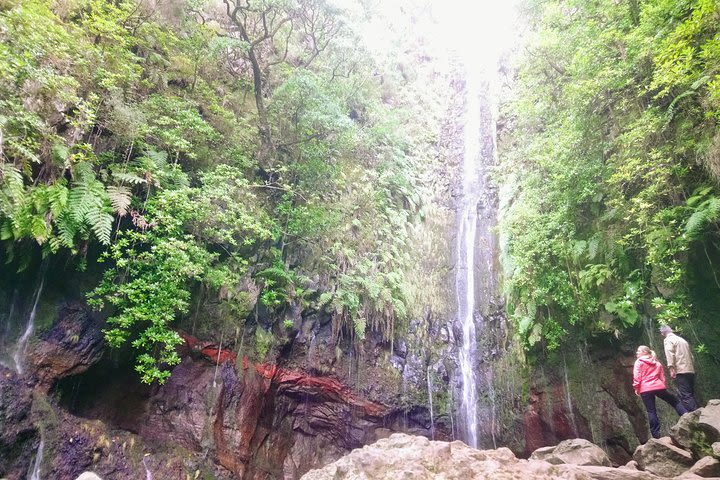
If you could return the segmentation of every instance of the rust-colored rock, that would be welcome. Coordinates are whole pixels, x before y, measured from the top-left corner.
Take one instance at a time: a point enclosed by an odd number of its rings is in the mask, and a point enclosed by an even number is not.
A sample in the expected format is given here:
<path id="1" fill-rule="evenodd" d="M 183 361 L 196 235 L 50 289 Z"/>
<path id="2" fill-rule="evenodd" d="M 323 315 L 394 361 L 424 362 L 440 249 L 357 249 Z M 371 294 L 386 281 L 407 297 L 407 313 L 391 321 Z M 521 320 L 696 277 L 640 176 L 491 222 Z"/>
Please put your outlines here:
<path id="1" fill-rule="evenodd" d="M 224 467 L 232 472 L 239 478 L 243 478 L 252 456 L 252 442 L 266 399 L 266 394 L 270 386 L 270 381 L 253 370 L 243 370 L 241 374 L 237 374 L 235 370 L 230 364 L 226 363 L 222 368 L 223 387 L 218 399 L 217 412 L 213 428 L 214 440 L 218 462 Z"/>

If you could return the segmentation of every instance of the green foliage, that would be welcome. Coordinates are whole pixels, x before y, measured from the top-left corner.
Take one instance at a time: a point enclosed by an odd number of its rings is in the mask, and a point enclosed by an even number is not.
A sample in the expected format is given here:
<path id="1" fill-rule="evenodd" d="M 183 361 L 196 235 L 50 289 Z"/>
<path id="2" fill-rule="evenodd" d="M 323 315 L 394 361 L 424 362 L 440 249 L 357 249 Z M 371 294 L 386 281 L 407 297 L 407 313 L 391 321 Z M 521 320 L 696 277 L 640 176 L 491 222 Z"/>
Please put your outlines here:
<path id="1" fill-rule="evenodd" d="M 263 287 L 260 297 L 260 301 L 268 308 L 276 308 L 287 303 L 294 290 L 295 283 L 298 281 L 297 275 L 286 268 L 281 259 L 280 252 L 276 250 L 271 251 L 274 258 L 273 264 L 269 267 L 262 270 L 256 273 L 256 278 L 261 279 Z"/>
<path id="2" fill-rule="evenodd" d="M 527 349 L 558 348 L 563 330 L 581 337 L 607 332 L 618 335 L 636 325 L 641 315 L 652 315 L 665 322 L 680 322 L 692 313 L 687 294 L 687 259 L 694 242 L 715 234 L 720 204 L 709 182 L 714 170 L 711 146 L 718 106 L 712 85 L 717 81 L 718 40 L 717 3 L 711 0 L 631 2 L 631 6 L 610 1 L 573 3 L 571 7 L 557 0 L 538 1 L 529 14 L 536 31 L 520 69 L 516 100 L 506 111 L 517 119 L 517 128 L 505 142 L 507 154 L 499 172 L 507 186 L 503 195 L 501 231 L 509 308 Z M 699 167 L 697 158 L 705 158 L 707 170 Z"/>
<path id="3" fill-rule="evenodd" d="M 171 372 L 162 370 L 161 366 L 172 366 L 180 362 L 175 347 L 183 341 L 178 334 L 170 328 L 176 315 L 187 312 L 190 298 L 188 282 L 206 277 L 214 257 L 186 236 L 181 238 L 163 237 L 153 233 L 128 232 L 121 235 L 104 258 L 115 262 L 117 267 L 107 270 L 102 283 L 91 294 L 92 303 L 100 307 L 106 303 L 113 306 L 118 313 L 109 318 L 105 338 L 112 347 L 119 347 L 132 339 L 132 345 L 140 352 L 137 358 L 136 369 L 145 383 L 156 381 L 163 384 Z"/>
<path id="4" fill-rule="evenodd" d="M 274 342 L 274 338 L 271 332 L 267 331 L 261 327 L 257 327 L 255 331 L 255 353 L 257 361 L 264 361 L 267 354 L 272 347 Z"/>
<path id="5" fill-rule="evenodd" d="M 203 184 L 198 187 L 181 186 L 183 182 L 173 189 L 162 190 L 146 204 L 147 212 L 134 220 L 139 229 L 122 231 L 101 259 L 112 264 L 106 271 L 102 283 L 89 295 L 95 307 L 112 306 L 115 313 L 107 320 L 110 327 L 104 332 L 110 346 L 119 347 L 129 341 L 139 353 L 136 368 L 144 382 L 165 381 L 171 372 L 162 369 L 180 362 L 174 347 L 182 341 L 172 327 L 178 316 L 188 312 L 193 284 L 200 282 L 212 289 L 232 289 L 247 268 L 247 259 L 238 251 L 226 256 L 213 252 L 221 245 L 227 253 L 231 247 L 250 246 L 268 236 L 270 230 L 262 224 L 262 216 L 249 214 L 250 205 L 242 202 L 243 179 L 232 167 L 220 166 L 203 175 Z"/>
<path id="6" fill-rule="evenodd" d="M 278 321 L 289 305 L 327 309 L 334 317 L 335 333 L 362 339 L 368 329 L 380 331 L 388 340 L 408 314 L 408 276 L 419 260 L 409 254 L 412 226 L 423 203 L 425 166 L 437 158 L 434 135 L 443 105 L 431 84 L 422 84 L 416 72 L 406 78 L 398 73 L 393 53 L 378 55 L 366 51 L 350 26 L 348 13 L 323 1 L 244 3 L 235 19 L 204 1 L 187 2 L 176 9 L 135 0 L 7 1 L 0 6 L 0 238 L 7 250 L 27 259 L 28 243 L 40 244 L 45 255 L 68 254 L 80 265 L 95 261 L 93 244 L 102 247 L 105 276 L 89 297 L 95 306 L 108 308 L 107 341 L 116 348 L 130 343 L 137 353 L 136 367 L 144 382 L 164 381 L 178 358 L 176 324 L 185 317 L 198 289 L 218 298 L 236 326 L 243 325 L 256 297 L 244 280 L 252 279 L 261 289 L 259 299 Z M 271 347 L 270 333 L 256 327 L 257 356 L 263 357 Z M 245 20 L 245 39 L 237 27 Z M 382 82 L 393 76 L 392 89 Z"/>
<path id="7" fill-rule="evenodd" d="M 686 204 L 692 211 L 685 224 L 684 233 L 687 240 L 694 240 L 700 238 L 712 226 L 720 219 L 720 198 L 713 193 L 713 187 L 703 187 L 698 189 L 687 199 Z"/>

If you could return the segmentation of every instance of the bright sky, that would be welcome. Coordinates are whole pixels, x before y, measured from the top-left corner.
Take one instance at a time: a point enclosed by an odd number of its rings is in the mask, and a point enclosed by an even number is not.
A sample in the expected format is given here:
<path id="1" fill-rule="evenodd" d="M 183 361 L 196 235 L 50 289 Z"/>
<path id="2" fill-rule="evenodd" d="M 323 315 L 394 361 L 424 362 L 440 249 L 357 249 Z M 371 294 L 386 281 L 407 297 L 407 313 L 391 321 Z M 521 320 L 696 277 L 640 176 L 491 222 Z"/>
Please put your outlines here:
<path id="1" fill-rule="evenodd" d="M 384 21 L 376 21 L 366 26 L 364 36 L 371 49 L 382 50 L 392 36 L 388 30 L 388 22 L 395 34 L 402 34 L 405 29 L 412 28 L 414 32 L 429 40 L 433 47 L 451 52 L 462 58 L 469 70 L 479 70 L 494 66 L 501 53 L 509 48 L 516 39 L 516 6 L 519 0 L 376 0 L 374 7 L 384 17 Z M 362 8 L 357 0 L 335 0 L 332 2 L 354 11 Z"/>
<path id="2" fill-rule="evenodd" d="M 437 20 L 438 40 L 447 39 L 446 48 L 457 53 L 466 63 L 471 68 L 493 67 L 504 50 L 509 49 L 515 39 L 516 0 L 432 0 L 433 15 Z"/>

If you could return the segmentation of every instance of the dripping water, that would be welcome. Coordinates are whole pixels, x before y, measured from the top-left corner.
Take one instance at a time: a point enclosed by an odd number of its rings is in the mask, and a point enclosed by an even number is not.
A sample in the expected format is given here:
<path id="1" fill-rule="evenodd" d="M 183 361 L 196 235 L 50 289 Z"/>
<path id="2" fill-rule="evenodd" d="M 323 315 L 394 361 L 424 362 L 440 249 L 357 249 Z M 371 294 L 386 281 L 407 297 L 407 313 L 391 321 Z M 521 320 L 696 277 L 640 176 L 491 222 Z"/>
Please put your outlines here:
<path id="1" fill-rule="evenodd" d="M 432 386 L 432 382 L 430 373 L 431 371 L 429 365 L 426 370 L 427 382 L 428 399 L 429 403 L 430 423 L 430 427 L 431 439 L 434 440 L 435 438 L 434 417 L 433 404 Z"/>
<path id="2" fill-rule="evenodd" d="M 142 463 L 146 473 L 146 480 L 153 480 L 153 475 L 147 464 L 147 459 L 149 455 L 150 454 L 146 454 L 142 459 Z"/>
<path id="3" fill-rule="evenodd" d="M 17 342 L 13 358 L 16 372 L 22 375 L 24 368 L 23 370 L 24 357 L 28 342 L 35 328 L 35 320 L 40 297 L 43 290 L 45 279 L 45 274 L 47 266 L 47 262 L 44 260 L 40 268 L 40 281 L 35 293 L 33 306 L 29 315 L 26 327 L 23 333 Z"/>
<path id="4" fill-rule="evenodd" d="M 575 438 L 579 438 L 577 424 L 572 404 L 570 386 L 569 382 L 568 371 L 565 355 L 563 353 L 563 361 L 564 379 L 566 395 L 566 400 L 568 413 Z"/>
<path id="5" fill-rule="evenodd" d="M 490 429 L 492 440 L 493 448 L 497 450 L 496 427 L 496 416 L 497 412 L 496 395 L 495 384 L 493 376 L 491 369 L 487 374 L 487 381 L 489 397 L 491 404 L 491 408 Z"/>
<path id="6" fill-rule="evenodd" d="M 15 314 L 15 307 L 17 302 L 18 290 L 16 289 L 13 293 L 8 314 L 3 323 L 2 331 L 0 333 L 0 350 L 1 354 L 0 359 L 0 365 L 9 368 L 14 368 L 14 361 L 11 365 L 10 360 L 6 355 L 10 354 L 9 350 L 7 346 L 9 342 L 9 338 L 11 335 L 11 327 Z"/>
<path id="7" fill-rule="evenodd" d="M 450 421 L 451 431 L 451 435 L 452 441 L 456 439 L 454 420 L 453 409 L 454 402 L 453 397 L 453 390 L 452 387 L 449 391 L 448 413 Z"/>
<path id="8" fill-rule="evenodd" d="M 28 473 L 27 480 L 40 480 L 41 467 L 44 450 L 44 437 L 41 430 L 40 440 L 34 461 L 32 469 Z"/>
<path id="9" fill-rule="evenodd" d="M 10 326 L 12 322 L 14 315 L 15 306 L 17 301 L 18 294 L 18 290 L 16 288 L 13 293 L 9 312 L 5 323 L 3 328 L 2 337 L 4 341 L 10 333 Z"/>

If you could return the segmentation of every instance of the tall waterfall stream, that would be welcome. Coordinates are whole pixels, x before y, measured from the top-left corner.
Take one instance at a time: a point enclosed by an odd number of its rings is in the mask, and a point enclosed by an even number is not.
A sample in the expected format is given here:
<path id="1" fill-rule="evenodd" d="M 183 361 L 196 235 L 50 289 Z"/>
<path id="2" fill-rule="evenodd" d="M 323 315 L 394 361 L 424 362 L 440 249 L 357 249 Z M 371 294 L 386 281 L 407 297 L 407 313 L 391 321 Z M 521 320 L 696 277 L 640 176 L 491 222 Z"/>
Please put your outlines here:
<path id="1" fill-rule="evenodd" d="M 483 329 L 483 317 L 489 313 L 491 303 L 496 295 L 496 274 L 494 266 L 495 244 L 492 228 L 495 223 L 494 197 L 486 177 L 488 167 L 495 162 L 496 129 L 489 83 L 476 73 L 467 72 L 465 86 L 464 143 L 462 173 L 462 190 L 457 209 L 457 258 L 456 277 L 457 319 L 462 328 L 462 343 L 459 354 L 460 368 L 462 376 L 461 427 L 463 438 L 470 446 L 478 447 L 478 384 L 476 376 L 479 354 L 477 342 L 477 331 Z"/>

